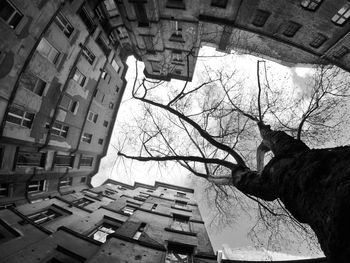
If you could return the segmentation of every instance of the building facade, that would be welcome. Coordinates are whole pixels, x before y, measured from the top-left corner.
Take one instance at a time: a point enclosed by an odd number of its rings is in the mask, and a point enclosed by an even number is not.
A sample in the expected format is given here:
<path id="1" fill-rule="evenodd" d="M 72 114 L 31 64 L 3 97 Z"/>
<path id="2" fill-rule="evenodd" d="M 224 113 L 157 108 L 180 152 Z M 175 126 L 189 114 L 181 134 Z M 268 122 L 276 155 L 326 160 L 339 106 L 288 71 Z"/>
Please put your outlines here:
<path id="1" fill-rule="evenodd" d="M 3 0 L 0 6 L 0 30 L 2 37 L 0 46 L 0 207 L 25 203 L 71 191 L 72 187 L 85 187 L 90 184 L 91 178 L 98 170 L 100 160 L 106 153 L 116 116 L 126 83 L 125 78 L 127 67 L 120 47 L 109 40 L 106 32 L 90 5 L 84 1 L 33 1 Z"/>

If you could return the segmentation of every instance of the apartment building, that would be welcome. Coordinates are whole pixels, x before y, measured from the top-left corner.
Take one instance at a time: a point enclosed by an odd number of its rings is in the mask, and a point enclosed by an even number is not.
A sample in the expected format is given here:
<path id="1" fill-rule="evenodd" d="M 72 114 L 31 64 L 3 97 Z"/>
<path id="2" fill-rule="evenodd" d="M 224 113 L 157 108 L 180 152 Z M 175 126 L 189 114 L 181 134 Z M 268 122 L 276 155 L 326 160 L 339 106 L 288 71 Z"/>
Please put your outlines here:
<path id="1" fill-rule="evenodd" d="M 37 200 L 71 191 L 73 187 L 86 188 L 92 176 L 97 172 L 100 160 L 106 153 L 116 116 L 126 83 L 125 78 L 127 67 L 120 54 L 121 50 L 118 46 L 109 40 L 106 32 L 89 4 L 84 1 L 33 1 L 3 0 L 0 6 L 0 30 L 2 37 L 0 43 L 0 195 L 0 206 L 5 207 Z"/>

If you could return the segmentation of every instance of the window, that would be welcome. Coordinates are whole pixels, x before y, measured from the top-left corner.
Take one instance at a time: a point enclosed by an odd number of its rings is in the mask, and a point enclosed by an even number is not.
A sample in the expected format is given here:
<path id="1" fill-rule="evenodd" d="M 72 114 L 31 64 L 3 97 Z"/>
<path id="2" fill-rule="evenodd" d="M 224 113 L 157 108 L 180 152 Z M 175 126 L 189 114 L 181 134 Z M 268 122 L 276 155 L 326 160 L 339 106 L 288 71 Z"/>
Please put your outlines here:
<path id="1" fill-rule="evenodd" d="M 82 136 L 82 141 L 84 142 L 91 143 L 92 139 L 92 134 L 86 133 L 85 132 Z"/>
<path id="2" fill-rule="evenodd" d="M 68 178 L 61 179 L 59 182 L 59 188 L 62 188 L 72 186 L 73 177 L 72 179 L 72 177 L 68 177 Z"/>
<path id="3" fill-rule="evenodd" d="M 78 199 L 72 202 L 73 205 L 79 207 L 85 207 L 90 204 L 95 202 L 91 200 L 86 198 L 81 198 L 79 199 Z"/>
<path id="4" fill-rule="evenodd" d="M 338 49 L 338 50 L 333 53 L 333 57 L 337 59 L 339 59 L 346 55 L 348 52 L 349 54 L 349 49 L 347 47 L 343 46 L 342 47 Z"/>
<path id="5" fill-rule="evenodd" d="M 193 249 L 192 248 L 179 245 L 175 245 L 169 244 L 167 250 L 166 254 L 165 263 L 190 263 L 194 262 L 192 260 Z"/>
<path id="6" fill-rule="evenodd" d="M 327 37 L 321 34 L 318 34 L 312 41 L 310 44 L 310 46 L 313 46 L 311 47 L 317 48 L 321 46 L 327 39 Z"/>
<path id="7" fill-rule="evenodd" d="M 81 176 L 80 183 L 85 183 L 87 178 L 88 177 L 84 176 L 82 178 Z"/>
<path id="8" fill-rule="evenodd" d="M 31 181 L 28 185 L 27 190 L 28 193 L 34 193 L 41 192 L 45 191 L 46 185 L 46 180 L 39 180 L 35 181 Z"/>
<path id="9" fill-rule="evenodd" d="M 118 192 L 111 189 L 106 189 L 104 192 L 104 194 L 108 196 L 113 195 L 117 193 Z"/>
<path id="10" fill-rule="evenodd" d="M 30 113 L 16 107 L 11 107 L 9 110 L 8 115 L 6 121 L 12 123 L 19 125 L 24 127 L 31 128 L 34 118 L 35 114 L 34 113 Z"/>
<path id="11" fill-rule="evenodd" d="M 59 12 L 54 20 L 57 25 L 62 31 L 65 35 L 65 36 L 69 38 L 72 34 L 73 30 L 74 32 L 74 27 L 70 24 L 66 17 L 60 12 Z"/>
<path id="12" fill-rule="evenodd" d="M 7 0 L 3 0 L 0 4 L 0 16 L 5 22 L 7 24 L 13 29 L 16 28 L 23 17 L 23 15 L 11 2 Z"/>
<path id="13" fill-rule="evenodd" d="M 40 96 L 42 96 L 47 83 L 38 77 L 26 72 L 21 77 L 21 84 L 25 89 L 29 90 L 34 93 Z"/>
<path id="14" fill-rule="evenodd" d="M 121 190 L 128 190 L 126 188 L 119 185 L 116 187 Z"/>
<path id="15" fill-rule="evenodd" d="M 270 13 L 266 11 L 262 10 L 257 10 L 254 18 L 252 24 L 255 26 L 259 27 L 263 27 L 268 19 L 270 15 Z"/>
<path id="16" fill-rule="evenodd" d="M 301 25 L 297 23 L 290 21 L 289 21 L 283 33 L 285 36 L 289 37 L 293 37 L 296 33 L 301 27 Z"/>
<path id="17" fill-rule="evenodd" d="M 61 137 L 66 138 L 69 130 L 69 126 L 61 124 L 57 122 L 56 121 L 53 125 L 51 130 L 51 134 L 57 136 Z"/>
<path id="18" fill-rule="evenodd" d="M 181 215 L 175 214 L 173 214 L 173 220 L 171 225 L 171 229 L 176 230 L 188 232 L 190 232 L 189 217 Z"/>
<path id="19" fill-rule="evenodd" d="M 126 205 L 122 210 L 123 213 L 127 215 L 132 215 L 136 209 L 128 205 Z"/>
<path id="20" fill-rule="evenodd" d="M 44 38 L 42 38 L 36 50 L 44 57 L 54 64 L 57 62 L 60 54 L 60 52 L 55 48 Z"/>
<path id="21" fill-rule="evenodd" d="M 102 145 L 104 140 L 100 138 L 98 140 L 98 144 Z"/>
<path id="22" fill-rule="evenodd" d="M 226 7 L 228 0 L 212 0 L 211 2 L 211 6 L 219 7 L 222 8 L 226 8 Z"/>
<path id="23" fill-rule="evenodd" d="M 77 82 L 80 86 L 84 86 L 84 85 L 86 78 L 76 67 L 75 72 L 73 76 L 73 80 Z"/>
<path id="24" fill-rule="evenodd" d="M 9 184 L 7 183 L 0 183 L 0 197 L 7 197 L 9 194 Z M 1 233 L 0 235 L 1 237 Z"/>
<path id="25" fill-rule="evenodd" d="M 108 123 L 109 125 L 108 121 L 104 120 L 103 125 L 104 127 L 108 127 Z"/>
<path id="26" fill-rule="evenodd" d="M 88 236 L 94 239 L 103 243 L 106 242 L 107 237 L 108 235 L 113 233 L 120 227 L 116 226 L 113 226 L 113 225 L 106 223 L 104 223 L 97 228 L 91 233 Z"/>
<path id="27" fill-rule="evenodd" d="M 83 155 L 80 160 L 80 166 L 92 166 L 93 162 L 93 157 L 85 157 L 87 156 L 83 157 Z"/>
<path id="28" fill-rule="evenodd" d="M 88 115 L 87 120 L 91 122 L 96 123 L 98 118 L 98 114 L 95 113 L 91 111 L 89 111 Z"/>
<path id="29" fill-rule="evenodd" d="M 82 49 L 82 55 L 86 58 L 89 63 L 90 64 L 92 65 L 96 57 L 87 47 L 83 46 Z"/>
<path id="30" fill-rule="evenodd" d="M 78 101 L 74 101 L 71 105 L 70 110 L 73 114 L 76 114 L 78 110 L 79 106 L 79 102 Z"/>
<path id="31" fill-rule="evenodd" d="M 313 10 L 312 11 L 316 10 L 319 6 L 321 4 L 322 0 L 302 0 L 301 2 L 301 6 L 309 10 Z"/>
<path id="32" fill-rule="evenodd" d="M 177 194 L 175 196 L 177 197 L 186 198 L 186 194 L 181 192 L 177 192 Z"/>
<path id="33" fill-rule="evenodd" d="M 148 27 L 149 25 L 149 19 L 148 19 L 146 10 L 143 2 L 134 2 L 134 8 L 139 27 Z"/>
<path id="34" fill-rule="evenodd" d="M 74 160 L 75 156 L 64 155 L 60 155 L 56 154 L 54 158 L 54 165 L 56 166 L 73 167 Z"/>
<path id="35" fill-rule="evenodd" d="M 114 69 L 118 74 L 119 72 L 119 70 L 120 68 L 118 64 L 115 59 L 113 59 L 111 64 Z"/>
<path id="36" fill-rule="evenodd" d="M 175 206 L 176 208 L 180 208 L 185 209 L 187 206 L 187 202 L 176 200 L 175 201 Z"/>
<path id="37" fill-rule="evenodd" d="M 45 154 L 36 152 L 25 152 L 19 151 L 17 157 L 16 166 L 25 166 L 42 167 L 44 166 L 45 158 Z"/>
<path id="38" fill-rule="evenodd" d="M 346 3 L 342 8 L 338 10 L 337 14 L 333 16 L 331 20 L 337 25 L 342 25 L 347 21 L 350 16 L 350 3 Z"/>
<path id="39" fill-rule="evenodd" d="M 114 108 L 114 103 L 110 102 L 109 104 L 109 108 L 112 109 Z"/>
<path id="40" fill-rule="evenodd" d="M 42 224 L 53 220 L 61 216 L 62 216 L 62 214 L 50 208 L 49 209 L 26 216 L 37 224 Z"/>
<path id="41" fill-rule="evenodd" d="M 78 12 L 79 15 L 82 20 L 87 28 L 90 34 L 95 30 L 96 26 L 96 25 L 90 14 L 88 10 L 84 5 Z"/>
<path id="42" fill-rule="evenodd" d="M 109 17 L 111 17 L 119 15 L 119 13 L 114 0 L 105 0 L 104 3 L 105 6 L 108 13 Z"/>
<path id="43" fill-rule="evenodd" d="M 101 73 L 101 77 L 102 79 L 106 79 L 108 75 L 109 74 L 105 71 L 102 71 Z"/>
<path id="44" fill-rule="evenodd" d="M 173 61 L 180 62 L 184 61 L 183 60 L 182 56 L 182 52 L 180 51 L 173 50 L 172 53 L 172 57 Z"/>
<path id="45" fill-rule="evenodd" d="M 134 233 L 133 239 L 138 240 L 144 231 L 145 227 L 146 227 L 146 223 L 141 223 L 138 229 L 135 234 Z"/>
<path id="46" fill-rule="evenodd" d="M 147 192 L 152 193 L 155 191 L 148 189 Z"/>
<path id="47" fill-rule="evenodd" d="M 149 61 L 151 64 L 153 74 L 154 73 L 160 73 L 161 71 L 161 69 L 159 61 Z"/>
<path id="48" fill-rule="evenodd" d="M 167 6 L 167 8 L 180 9 L 186 9 L 185 4 L 183 0 L 167 0 L 166 8 Z"/>
<path id="49" fill-rule="evenodd" d="M 151 210 L 151 211 L 155 211 L 158 205 L 159 204 L 153 204 Z"/>
<path id="50" fill-rule="evenodd" d="M 111 50 L 108 45 L 108 42 L 102 34 L 101 32 L 100 34 L 96 40 L 96 42 L 101 49 L 105 54 L 106 55 L 108 56 Z"/>

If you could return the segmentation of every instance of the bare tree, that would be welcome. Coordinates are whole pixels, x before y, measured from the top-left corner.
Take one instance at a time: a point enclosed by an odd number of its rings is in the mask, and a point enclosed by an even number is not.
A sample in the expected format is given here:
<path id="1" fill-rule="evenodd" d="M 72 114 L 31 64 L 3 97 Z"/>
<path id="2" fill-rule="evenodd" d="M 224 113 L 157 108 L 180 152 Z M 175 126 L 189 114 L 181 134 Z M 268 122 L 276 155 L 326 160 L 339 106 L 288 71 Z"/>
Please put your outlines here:
<path id="1" fill-rule="evenodd" d="M 345 73 L 333 67 L 325 66 L 318 68 L 310 84 L 309 89 L 300 94 L 292 93 L 286 95 L 283 88 L 269 83 L 264 62 L 258 61 L 257 73 L 258 81 L 257 89 L 247 88 L 242 80 L 237 79 L 234 71 L 213 70 L 205 67 L 202 83 L 194 87 L 186 84 L 181 87 L 167 87 L 167 94 L 164 93 L 164 83 L 145 79 L 138 82 L 136 76 L 132 93 L 133 97 L 144 104 L 144 115 L 137 128 L 137 137 L 140 147 L 137 155 L 129 155 L 120 151 L 117 155 L 139 161 L 177 162 L 191 173 L 208 181 L 216 192 L 214 201 L 219 209 L 224 209 L 222 201 L 228 196 L 229 189 L 236 188 L 250 199 L 257 203 L 261 218 L 276 230 L 276 225 L 271 224 L 273 217 L 286 218 L 292 227 L 306 228 L 301 224 L 307 224 L 313 229 L 324 252 L 330 262 L 346 262 L 350 254 L 348 248 L 350 244 L 350 229 L 347 225 L 350 214 L 349 184 L 350 174 L 349 158 L 350 148 L 344 147 L 321 149 L 311 149 L 302 141 L 306 141 L 311 145 L 319 145 L 328 139 L 329 134 L 339 127 L 343 120 L 336 111 L 345 101 L 347 86 Z M 272 153 L 266 161 L 265 156 L 268 151 Z M 157 89 L 163 89 L 162 93 L 157 93 Z M 270 124 L 277 128 L 272 130 Z"/>

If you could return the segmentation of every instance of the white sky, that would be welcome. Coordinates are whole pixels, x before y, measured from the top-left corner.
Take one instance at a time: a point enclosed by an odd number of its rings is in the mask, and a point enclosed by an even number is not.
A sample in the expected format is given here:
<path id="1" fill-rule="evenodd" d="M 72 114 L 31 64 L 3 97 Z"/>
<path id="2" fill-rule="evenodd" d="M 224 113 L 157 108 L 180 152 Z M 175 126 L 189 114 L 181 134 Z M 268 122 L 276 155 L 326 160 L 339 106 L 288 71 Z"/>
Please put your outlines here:
<path id="1" fill-rule="evenodd" d="M 135 61 L 132 57 L 128 59 L 129 70 L 126 76 L 128 83 L 124 95 L 123 101 L 120 107 L 111 140 L 111 144 L 109 148 L 106 157 L 102 159 L 99 172 L 93 179 L 93 185 L 98 185 L 109 178 L 129 184 L 133 184 L 135 181 L 153 185 L 155 181 L 160 181 L 172 184 L 195 188 L 197 201 L 200 207 L 203 219 L 206 223 L 211 216 L 212 211 L 206 203 L 202 202 L 203 188 L 203 184 L 201 180 L 189 175 L 187 170 L 180 168 L 176 165 L 170 164 L 166 167 L 158 167 L 158 165 L 153 163 L 145 163 L 117 158 L 117 151 L 112 145 L 117 145 L 122 136 L 122 125 L 137 115 L 139 108 L 133 99 L 131 99 L 131 90 L 135 74 Z M 248 231 L 253 223 L 247 216 L 237 219 L 236 223 L 230 226 L 222 226 L 220 231 L 215 228 L 207 227 L 214 249 L 214 250 L 221 249 L 224 243 L 226 247 L 237 248 L 247 247 L 250 252 L 254 245 L 246 235 Z M 218 66 L 229 67 L 234 65 L 241 70 L 244 78 L 249 79 L 250 82 L 256 83 L 256 62 L 258 58 L 246 55 L 222 57 L 215 58 L 215 62 Z M 313 72 L 310 68 L 288 68 L 272 62 L 267 62 L 269 72 L 273 72 L 278 76 L 289 76 L 288 83 L 299 89 L 303 89 L 303 79 Z M 196 72 L 200 72 L 204 66 L 203 62 L 214 64 L 210 58 L 200 57 L 197 61 Z M 200 55 L 212 55 L 215 51 L 210 47 L 201 48 Z M 295 254 L 308 256 L 307 251 L 301 247 L 300 251 L 293 251 Z M 131 152 L 126 149 L 123 150 L 127 153 L 137 155 L 137 152 Z M 257 254 L 261 253 L 261 247 Z M 197 81 L 195 76 L 193 82 Z M 178 82 L 183 86 L 183 82 Z"/>

